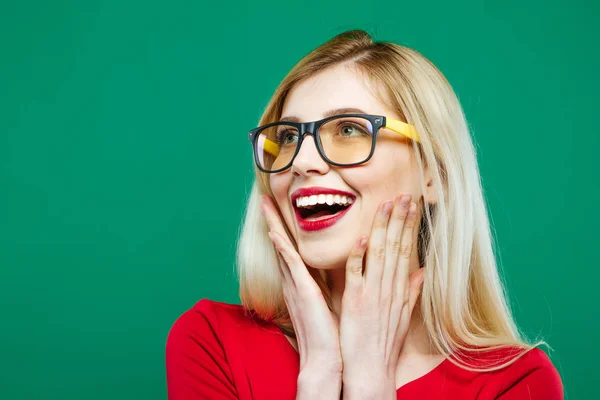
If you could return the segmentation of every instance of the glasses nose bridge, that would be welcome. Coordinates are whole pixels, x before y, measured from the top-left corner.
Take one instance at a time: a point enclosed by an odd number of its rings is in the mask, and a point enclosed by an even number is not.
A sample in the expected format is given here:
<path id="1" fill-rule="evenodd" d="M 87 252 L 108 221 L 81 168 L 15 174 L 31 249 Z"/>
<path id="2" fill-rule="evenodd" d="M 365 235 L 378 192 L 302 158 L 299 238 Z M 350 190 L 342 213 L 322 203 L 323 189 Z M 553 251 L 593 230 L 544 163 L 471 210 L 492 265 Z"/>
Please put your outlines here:
<path id="1" fill-rule="evenodd" d="M 316 127 L 316 122 L 308 122 L 304 123 L 300 123 L 300 135 L 303 139 L 307 134 L 309 135 L 313 135 L 313 139 L 316 139 L 316 135 L 315 131 Z"/>
<path id="2" fill-rule="evenodd" d="M 318 122 L 309 122 L 301 123 L 299 128 L 299 134 L 300 138 L 298 144 L 297 155 L 302 149 L 303 142 L 307 134 L 313 136 L 313 144 L 317 153 L 318 153 L 320 158 L 324 157 L 323 156 L 319 148 L 319 143 L 318 145 L 319 140 L 315 131 L 318 130 L 319 124 L 318 126 Z"/>
<path id="3" fill-rule="evenodd" d="M 301 169 L 309 168 L 308 164 L 312 164 L 316 162 L 323 162 L 325 161 L 319 147 L 317 135 L 315 131 L 319 128 L 318 122 L 308 122 L 299 124 L 299 135 L 298 148 L 291 163 L 292 165 L 296 164 L 298 168 L 303 168 Z M 311 135 L 313 138 L 313 149 L 311 150 L 306 147 L 304 141 L 307 135 Z"/>

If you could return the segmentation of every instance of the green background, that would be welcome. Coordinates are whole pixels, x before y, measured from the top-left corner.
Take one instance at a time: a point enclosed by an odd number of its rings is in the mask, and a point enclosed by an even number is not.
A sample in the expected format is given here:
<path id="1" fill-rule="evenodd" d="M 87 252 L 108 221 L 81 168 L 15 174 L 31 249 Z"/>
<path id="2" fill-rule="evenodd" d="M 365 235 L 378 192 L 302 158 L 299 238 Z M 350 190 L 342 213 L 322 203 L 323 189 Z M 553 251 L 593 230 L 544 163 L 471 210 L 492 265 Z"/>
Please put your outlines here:
<path id="1" fill-rule="evenodd" d="M 443 71 L 458 93 L 475 136 L 485 192 L 500 247 L 500 260 L 518 322 L 531 337 L 542 336 L 555 349 L 550 355 L 562 376 L 569 399 L 598 399 L 597 364 L 599 260 L 597 246 L 599 180 L 597 174 L 599 69 L 597 4 L 591 1 L 543 0 L 438 2 L 313 1 L 244 3 L 185 1 L 22 1 L 2 2 L 0 13 L 0 399 L 165 399 L 164 348 L 172 322 L 201 298 L 238 303 L 234 260 L 235 244 L 253 169 L 247 130 L 254 127 L 274 88 L 299 58 L 340 31 L 362 27 L 379 39 L 397 42 L 419 50 Z"/>

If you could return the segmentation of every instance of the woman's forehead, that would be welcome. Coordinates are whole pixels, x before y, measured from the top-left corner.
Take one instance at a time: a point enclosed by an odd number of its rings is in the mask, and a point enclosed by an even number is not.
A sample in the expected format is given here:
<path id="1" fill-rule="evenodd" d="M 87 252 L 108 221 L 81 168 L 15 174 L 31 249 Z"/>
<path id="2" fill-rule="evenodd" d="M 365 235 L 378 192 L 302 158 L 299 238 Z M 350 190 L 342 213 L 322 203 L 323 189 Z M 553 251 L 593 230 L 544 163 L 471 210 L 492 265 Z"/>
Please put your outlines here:
<path id="1" fill-rule="evenodd" d="M 330 115 L 332 110 L 344 109 L 361 110 L 366 114 L 387 115 L 392 111 L 387 109 L 376 96 L 372 84 L 363 75 L 358 73 L 352 68 L 341 65 L 324 70 L 311 77 L 297 83 L 288 94 L 284 103 L 281 115 L 282 119 L 290 120 L 311 121 L 322 119 Z"/>

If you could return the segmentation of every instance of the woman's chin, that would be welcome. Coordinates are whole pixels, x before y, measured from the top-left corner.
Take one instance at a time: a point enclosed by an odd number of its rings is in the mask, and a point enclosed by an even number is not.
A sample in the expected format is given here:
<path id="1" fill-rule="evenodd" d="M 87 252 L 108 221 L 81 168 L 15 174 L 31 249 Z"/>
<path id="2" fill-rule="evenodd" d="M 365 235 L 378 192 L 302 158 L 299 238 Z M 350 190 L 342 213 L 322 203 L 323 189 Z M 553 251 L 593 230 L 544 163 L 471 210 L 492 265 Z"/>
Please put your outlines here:
<path id="1" fill-rule="evenodd" d="M 298 243 L 298 251 L 305 264 L 317 269 L 329 270 L 333 269 L 344 268 L 352 247 L 352 242 L 348 240 L 340 240 L 343 238 L 335 238 L 338 240 L 320 240 L 307 242 L 303 240 Z"/>
<path id="2" fill-rule="evenodd" d="M 330 250 L 310 250 L 308 249 L 304 250 L 300 247 L 300 254 L 305 264 L 313 268 L 323 270 L 331 270 L 345 267 L 349 252 L 342 253 L 338 248 L 335 252 Z"/>

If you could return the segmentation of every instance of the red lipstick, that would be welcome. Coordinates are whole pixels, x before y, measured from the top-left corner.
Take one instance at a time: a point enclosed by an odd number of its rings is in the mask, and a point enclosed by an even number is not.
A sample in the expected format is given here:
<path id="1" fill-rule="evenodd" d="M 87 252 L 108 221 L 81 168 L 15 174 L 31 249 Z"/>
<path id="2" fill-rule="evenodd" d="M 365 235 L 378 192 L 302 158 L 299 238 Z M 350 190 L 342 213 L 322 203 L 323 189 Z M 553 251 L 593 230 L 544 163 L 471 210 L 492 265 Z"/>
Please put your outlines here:
<path id="1" fill-rule="evenodd" d="M 293 192 L 291 196 L 292 206 L 293 206 L 298 223 L 301 229 L 307 231 L 316 231 L 328 228 L 333 225 L 345 215 L 352 206 L 350 203 L 345 209 L 341 210 L 335 214 L 328 217 L 323 217 L 319 219 L 304 219 L 299 209 L 296 205 L 296 199 L 300 197 L 304 197 L 323 194 L 328 195 L 335 195 L 346 196 L 349 200 L 354 201 L 355 197 L 352 193 L 330 188 L 320 187 L 310 187 L 306 188 L 301 188 Z"/>

